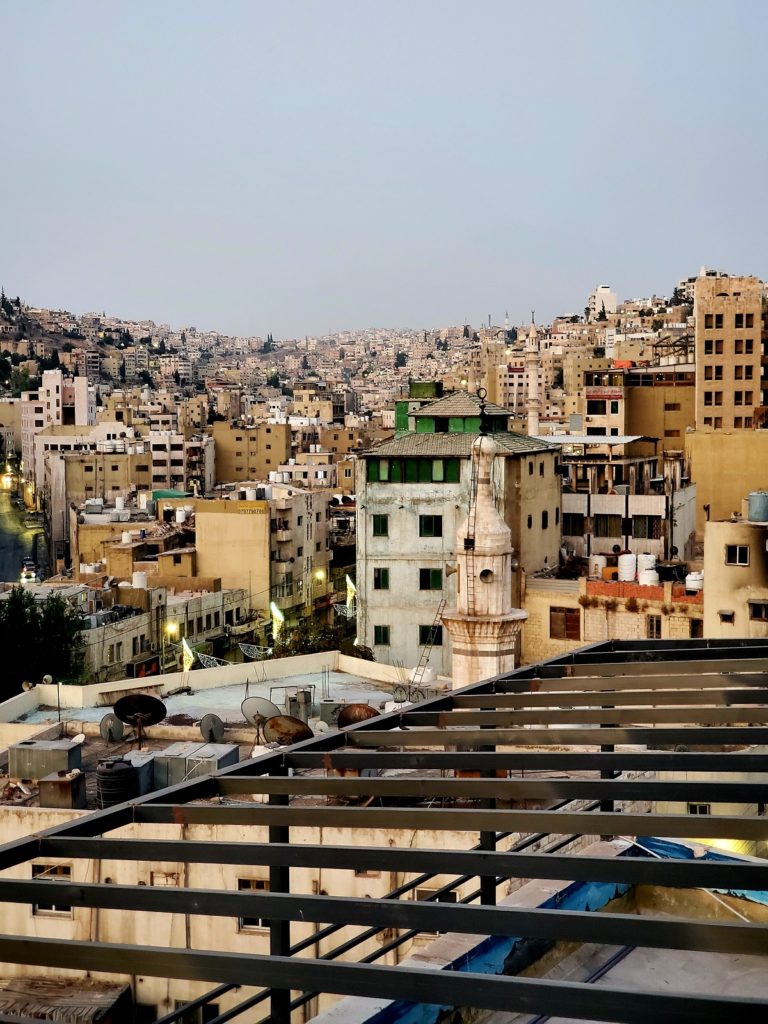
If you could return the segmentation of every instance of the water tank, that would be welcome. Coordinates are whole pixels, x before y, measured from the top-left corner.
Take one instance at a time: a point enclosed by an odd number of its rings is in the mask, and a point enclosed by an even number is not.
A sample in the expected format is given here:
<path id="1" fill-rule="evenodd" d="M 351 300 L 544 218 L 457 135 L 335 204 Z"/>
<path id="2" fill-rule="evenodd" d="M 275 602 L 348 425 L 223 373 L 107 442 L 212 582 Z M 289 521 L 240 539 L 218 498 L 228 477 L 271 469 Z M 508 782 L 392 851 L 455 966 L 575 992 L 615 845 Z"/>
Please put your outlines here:
<path id="1" fill-rule="evenodd" d="M 134 571 L 132 575 L 132 585 L 134 589 L 139 589 L 146 590 L 148 577 L 146 571 Z"/>
<path id="2" fill-rule="evenodd" d="M 125 508 L 125 498 L 122 496 L 117 496 L 115 499 L 115 506 L 116 510 L 121 511 Z"/>
<path id="3" fill-rule="evenodd" d="M 162 514 L 162 518 L 164 523 L 171 523 L 173 520 L 174 511 L 172 506 L 163 506 Z"/>
<path id="4" fill-rule="evenodd" d="M 618 556 L 618 578 L 620 582 L 633 582 L 636 576 L 637 564 L 637 559 L 635 555 L 631 553 L 627 553 Z"/>
<path id="5" fill-rule="evenodd" d="M 149 516 L 155 516 L 156 502 L 152 499 L 147 499 L 146 504 L 146 510 Z"/>
<path id="6" fill-rule="evenodd" d="M 122 531 L 121 538 L 121 543 L 126 544 L 131 543 L 132 539 L 132 535 L 130 531 Z"/>
<path id="7" fill-rule="evenodd" d="M 704 582 L 704 576 L 703 572 L 689 572 L 685 578 L 685 586 L 686 592 L 694 593 L 703 590 Z"/>
<path id="8" fill-rule="evenodd" d="M 748 517 L 750 522 L 768 522 L 768 491 L 751 492 L 748 496 Z"/>
<path id="9" fill-rule="evenodd" d="M 637 556 L 637 564 L 638 576 L 642 571 L 655 569 L 657 560 L 656 555 L 647 553 L 642 553 Z"/>
<path id="10" fill-rule="evenodd" d="M 186 510 L 182 507 L 177 507 L 175 511 L 175 521 L 179 524 L 183 524 L 186 520 Z"/>
<path id="11" fill-rule="evenodd" d="M 589 577 L 602 578 L 602 570 L 607 567 L 607 558 L 603 555 L 590 555 L 588 562 L 588 573 Z"/>
<path id="12" fill-rule="evenodd" d="M 257 488 L 246 488 L 245 492 L 246 500 L 251 501 L 257 500 Z"/>
<path id="13" fill-rule="evenodd" d="M 139 773 L 135 766 L 123 760 L 111 760 L 100 762 L 97 767 L 97 798 L 99 807 L 103 808 L 117 805 L 139 796 Z"/>
<path id="14" fill-rule="evenodd" d="M 638 584 L 645 586 L 658 586 L 660 581 L 659 574 L 655 569 L 640 569 L 638 572 Z"/>
<path id="15" fill-rule="evenodd" d="M 143 491 L 138 494 L 139 506 L 140 509 L 146 511 L 148 503 L 148 493 L 145 491 Z"/>

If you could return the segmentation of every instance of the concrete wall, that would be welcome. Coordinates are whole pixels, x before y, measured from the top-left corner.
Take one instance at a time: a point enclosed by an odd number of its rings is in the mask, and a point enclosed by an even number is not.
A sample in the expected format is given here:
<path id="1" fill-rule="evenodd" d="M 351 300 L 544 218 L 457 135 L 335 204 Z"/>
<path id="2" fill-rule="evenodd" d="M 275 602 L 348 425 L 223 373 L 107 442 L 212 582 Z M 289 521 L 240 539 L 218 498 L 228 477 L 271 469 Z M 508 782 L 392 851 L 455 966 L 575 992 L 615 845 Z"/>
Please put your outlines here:
<path id="1" fill-rule="evenodd" d="M 741 501 L 750 491 L 768 489 L 768 430 L 740 431 L 697 431 L 685 435 L 686 451 L 691 465 L 691 477 L 697 486 L 696 515 L 696 530 L 703 533 L 706 517 L 703 506 L 710 505 L 710 521 L 727 519 L 741 508 Z"/>
<path id="2" fill-rule="evenodd" d="M 706 593 L 705 606 L 705 636 L 729 638 L 741 637 L 762 638 L 768 637 L 768 621 L 752 617 L 750 601 L 768 605 L 768 526 L 745 521 L 729 522 L 706 523 L 704 568 Z M 726 548 L 730 545 L 746 547 L 748 551 L 748 565 L 731 565 L 726 562 Z M 734 618 L 730 621 L 723 617 L 731 614 Z"/>

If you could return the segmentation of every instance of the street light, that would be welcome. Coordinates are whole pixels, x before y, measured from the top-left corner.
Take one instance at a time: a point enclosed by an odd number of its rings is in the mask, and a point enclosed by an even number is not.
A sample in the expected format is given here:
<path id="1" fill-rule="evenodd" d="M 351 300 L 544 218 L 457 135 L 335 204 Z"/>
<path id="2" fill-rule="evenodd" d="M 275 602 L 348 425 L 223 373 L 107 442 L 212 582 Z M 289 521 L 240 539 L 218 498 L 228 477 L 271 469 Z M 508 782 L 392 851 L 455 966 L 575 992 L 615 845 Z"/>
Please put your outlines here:
<path id="1" fill-rule="evenodd" d="M 169 644 L 175 644 L 179 631 L 179 627 L 178 623 L 173 621 L 166 624 L 162 637 L 162 657 L 161 674 L 165 673 L 166 639 L 167 635 Z"/>

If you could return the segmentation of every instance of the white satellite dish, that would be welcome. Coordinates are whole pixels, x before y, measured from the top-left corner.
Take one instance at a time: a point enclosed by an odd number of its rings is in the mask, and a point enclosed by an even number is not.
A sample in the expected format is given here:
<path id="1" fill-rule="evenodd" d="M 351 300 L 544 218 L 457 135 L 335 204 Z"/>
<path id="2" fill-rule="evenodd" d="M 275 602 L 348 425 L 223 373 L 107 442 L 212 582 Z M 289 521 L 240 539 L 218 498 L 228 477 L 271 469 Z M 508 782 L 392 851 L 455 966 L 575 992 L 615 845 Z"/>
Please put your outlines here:
<path id="1" fill-rule="evenodd" d="M 84 733 L 80 733 L 73 737 L 72 742 L 77 745 L 82 745 L 85 741 L 86 737 Z"/>

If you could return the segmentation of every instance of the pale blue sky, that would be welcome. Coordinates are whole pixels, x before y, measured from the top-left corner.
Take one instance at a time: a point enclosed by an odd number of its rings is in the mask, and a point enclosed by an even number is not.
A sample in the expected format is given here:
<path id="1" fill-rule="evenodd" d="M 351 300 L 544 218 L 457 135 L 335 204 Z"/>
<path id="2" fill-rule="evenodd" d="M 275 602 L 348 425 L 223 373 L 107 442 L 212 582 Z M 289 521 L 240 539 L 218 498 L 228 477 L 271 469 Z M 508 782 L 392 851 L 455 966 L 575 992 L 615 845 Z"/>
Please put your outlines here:
<path id="1" fill-rule="evenodd" d="M 76 2 L 1 0 L 0 283 L 33 304 L 92 310 L 239 333 L 283 336 L 369 326 L 429 327 L 510 314 L 514 321 L 583 309 L 587 292 L 597 283 L 610 283 L 622 297 L 669 291 L 680 276 L 696 273 L 701 264 L 767 277 L 765 41 L 768 7 L 763 1 L 653 0 L 589 2 L 290 0 Z"/>

